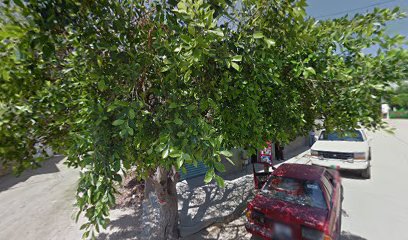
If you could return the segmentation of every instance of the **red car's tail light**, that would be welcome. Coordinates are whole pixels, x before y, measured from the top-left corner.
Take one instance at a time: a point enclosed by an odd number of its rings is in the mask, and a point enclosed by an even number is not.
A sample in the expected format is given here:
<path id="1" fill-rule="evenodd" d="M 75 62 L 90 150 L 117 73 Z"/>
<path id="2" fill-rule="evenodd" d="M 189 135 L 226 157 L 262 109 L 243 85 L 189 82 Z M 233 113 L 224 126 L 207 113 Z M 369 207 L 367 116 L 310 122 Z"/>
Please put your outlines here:
<path id="1" fill-rule="evenodd" d="M 302 239 L 307 240 L 331 240 L 331 237 L 318 230 L 310 228 L 304 227 L 302 227 Z"/>

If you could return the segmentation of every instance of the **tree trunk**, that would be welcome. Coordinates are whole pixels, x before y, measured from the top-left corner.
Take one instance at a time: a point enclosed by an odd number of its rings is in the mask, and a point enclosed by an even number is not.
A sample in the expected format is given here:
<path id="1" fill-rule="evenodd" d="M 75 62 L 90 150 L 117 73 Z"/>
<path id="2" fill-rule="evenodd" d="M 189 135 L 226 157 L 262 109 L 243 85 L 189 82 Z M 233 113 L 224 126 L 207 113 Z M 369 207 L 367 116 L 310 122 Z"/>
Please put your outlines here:
<path id="1" fill-rule="evenodd" d="M 151 193 L 155 191 L 154 187 L 154 183 L 152 178 L 147 178 L 145 181 L 144 195 L 144 199 L 149 199 L 150 192 Z"/>
<path id="2" fill-rule="evenodd" d="M 154 189 L 156 193 L 158 201 L 160 205 L 160 211 L 159 234 L 159 239 L 169 239 L 171 240 L 179 238 L 178 223 L 178 204 L 176 184 L 179 178 L 178 173 L 174 167 L 170 170 L 164 169 L 166 168 L 158 167 L 153 177 L 152 177 Z"/>

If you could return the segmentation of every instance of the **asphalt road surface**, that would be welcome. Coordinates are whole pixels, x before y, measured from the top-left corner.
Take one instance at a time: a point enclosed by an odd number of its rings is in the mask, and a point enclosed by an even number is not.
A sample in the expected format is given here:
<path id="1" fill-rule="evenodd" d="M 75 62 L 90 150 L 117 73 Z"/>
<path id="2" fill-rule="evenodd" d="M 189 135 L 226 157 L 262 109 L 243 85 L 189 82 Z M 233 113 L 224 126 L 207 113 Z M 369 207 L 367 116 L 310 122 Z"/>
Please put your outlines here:
<path id="1" fill-rule="evenodd" d="M 408 240 L 408 150 L 408 120 L 394 120 L 389 122 L 392 127 L 396 128 L 394 135 L 389 134 L 382 132 L 371 134 L 374 138 L 372 142 L 372 175 L 370 180 L 363 180 L 355 177 L 351 174 L 343 173 L 344 198 L 343 207 L 343 221 L 342 225 L 343 233 L 343 239 L 358 240 L 383 240 L 387 239 L 392 240 Z"/>
<path id="2" fill-rule="evenodd" d="M 342 240 L 408 240 L 408 120 L 392 120 L 389 124 L 396 128 L 394 136 L 383 131 L 370 134 L 374 137 L 372 144 L 372 176 L 370 180 L 365 180 L 352 173 L 343 173 L 344 198 L 343 207 Z M 73 217 L 75 211 L 73 205 L 78 171 L 66 168 L 62 163 L 62 157 L 56 157 L 49 162 L 46 167 L 35 171 L 26 172 L 23 176 L 17 179 L 11 176 L 0 177 L 0 239 L 16 240 L 81 239 L 79 225 L 74 222 Z M 244 216 L 227 224 L 210 227 L 191 237 L 191 239 L 248 239 L 252 237 L 243 228 Z"/>
<path id="3" fill-rule="evenodd" d="M 79 175 L 78 171 L 66 167 L 63 163 L 63 157 L 57 156 L 47 161 L 44 167 L 36 170 L 25 172 L 21 177 L 17 178 L 11 175 L 0 177 L 0 240 L 55 240 L 59 239 L 64 240 L 70 240 L 81 239 L 82 234 L 79 230 L 79 225 L 75 223 L 74 218 L 75 212 L 74 208 L 76 185 Z"/>

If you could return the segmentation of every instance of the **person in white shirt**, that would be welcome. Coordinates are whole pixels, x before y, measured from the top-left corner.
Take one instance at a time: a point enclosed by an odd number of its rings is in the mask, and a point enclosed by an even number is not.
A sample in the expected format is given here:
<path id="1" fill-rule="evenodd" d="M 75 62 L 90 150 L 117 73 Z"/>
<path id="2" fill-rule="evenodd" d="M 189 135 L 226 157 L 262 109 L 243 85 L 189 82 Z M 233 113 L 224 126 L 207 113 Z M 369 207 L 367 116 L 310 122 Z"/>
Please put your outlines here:
<path id="1" fill-rule="evenodd" d="M 390 108 L 388 104 L 383 104 L 381 105 L 382 113 L 382 117 L 386 119 L 389 119 L 389 114 Z"/>

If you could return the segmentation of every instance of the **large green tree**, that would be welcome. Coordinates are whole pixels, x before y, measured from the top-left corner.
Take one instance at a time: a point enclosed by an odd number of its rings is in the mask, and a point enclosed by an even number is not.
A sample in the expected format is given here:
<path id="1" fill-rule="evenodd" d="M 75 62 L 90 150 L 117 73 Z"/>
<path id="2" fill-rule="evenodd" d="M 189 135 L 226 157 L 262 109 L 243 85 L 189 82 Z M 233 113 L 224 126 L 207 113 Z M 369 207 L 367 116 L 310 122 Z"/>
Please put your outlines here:
<path id="1" fill-rule="evenodd" d="M 185 170 L 184 165 L 202 161 L 209 167 L 204 182 L 216 181 L 222 188 L 224 180 L 215 173 L 224 171 L 221 155 L 229 156 L 227 149 L 235 147 L 262 147 L 267 138 L 285 142 L 310 130 L 316 118 L 324 118 L 325 127 L 346 129 L 361 126 L 373 129 L 384 126 L 377 111 L 381 98 L 387 96 L 387 86 L 407 77 L 407 52 L 398 46 L 404 42 L 403 36 L 385 36 L 385 23 L 402 16 L 398 10 L 378 9 L 371 13 L 318 22 L 305 14 L 305 0 L 266 1 L 262 0 L 224 1 L 200 0 L 162 1 L 122 0 L 81 1 L 75 0 L 15 0 L 1 4 L 0 57 L 0 160 L 4 165 L 13 164 L 16 172 L 39 165 L 41 159 L 33 157 L 35 143 L 40 141 L 67 155 L 67 165 L 82 169 L 77 194 L 77 204 L 89 221 L 84 225 L 86 237 L 108 224 L 109 208 L 115 204 L 115 189 L 121 181 L 121 172 L 133 168 L 138 177 L 149 183 L 161 204 L 160 238 L 178 238 L 177 185 L 179 169 Z M 376 45 L 380 46 L 377 55 L 363 54 L 363 50 Z"/>

